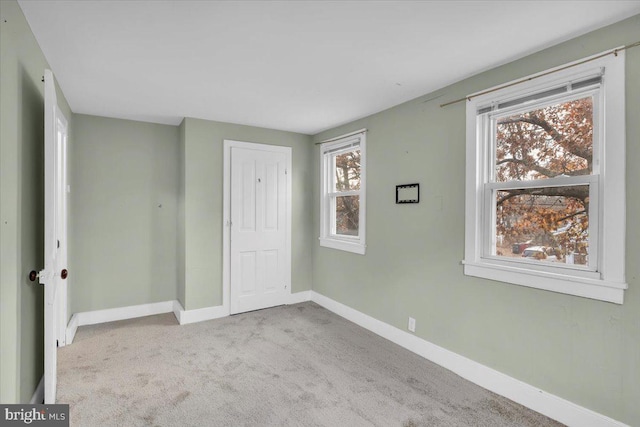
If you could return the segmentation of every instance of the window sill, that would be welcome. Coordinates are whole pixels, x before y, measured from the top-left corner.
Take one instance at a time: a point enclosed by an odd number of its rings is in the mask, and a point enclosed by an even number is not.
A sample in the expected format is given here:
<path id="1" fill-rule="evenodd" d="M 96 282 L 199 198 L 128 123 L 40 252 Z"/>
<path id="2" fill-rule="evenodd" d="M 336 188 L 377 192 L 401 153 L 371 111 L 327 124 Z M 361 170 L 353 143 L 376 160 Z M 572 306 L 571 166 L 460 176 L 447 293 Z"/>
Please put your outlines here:
<path id="1" fill-rule="evenodd" d="M 613 282 L 599 279 L 593 279 L 530 269 L 492 264 L 488 262 L 473 262 L 463 261 L 465 275 L 494 280 L 529 287 L 598 300 L 619 304 L 623 304 L 624 292 L 627 287 L 626 283 Z"/>
<path id="2" fill-rule="evenodd" d="M 320 246 L 325 247 L 336 249 L 359 254 L 364 255 L 365 253 L 366 246 L 360 243 L 346 241 L 337 239 L 323 238 L 319 238 Z"/>

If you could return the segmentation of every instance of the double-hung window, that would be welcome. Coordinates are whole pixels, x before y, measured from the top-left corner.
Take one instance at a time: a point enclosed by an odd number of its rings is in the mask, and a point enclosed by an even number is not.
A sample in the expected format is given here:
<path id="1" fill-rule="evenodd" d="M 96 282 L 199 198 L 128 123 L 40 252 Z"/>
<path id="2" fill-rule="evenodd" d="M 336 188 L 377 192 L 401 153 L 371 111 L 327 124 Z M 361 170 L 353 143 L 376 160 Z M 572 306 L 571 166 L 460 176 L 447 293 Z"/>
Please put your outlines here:
<path id="1" fill-rule="evenodd" d="M 321 149 L 321 181 L 322 185 L 320 245 L 361 254 L 365 254 L 365 209 L 366 205 L 365 190 L 365 149 L 366 135 L 364 130 L 358 132 L 333 139 L 322 144 Z"/>
<path id="2" fill-rule="evenodd" d="M 466 193 L 465 274 L 574 295 L 621 303 L 626 286 L 624 277 L 625 203 L 625 154 L 624 51 L 574 65 L 564 66 L 476 96 L 470 94 L 467 106 L 467 168 Z"/>

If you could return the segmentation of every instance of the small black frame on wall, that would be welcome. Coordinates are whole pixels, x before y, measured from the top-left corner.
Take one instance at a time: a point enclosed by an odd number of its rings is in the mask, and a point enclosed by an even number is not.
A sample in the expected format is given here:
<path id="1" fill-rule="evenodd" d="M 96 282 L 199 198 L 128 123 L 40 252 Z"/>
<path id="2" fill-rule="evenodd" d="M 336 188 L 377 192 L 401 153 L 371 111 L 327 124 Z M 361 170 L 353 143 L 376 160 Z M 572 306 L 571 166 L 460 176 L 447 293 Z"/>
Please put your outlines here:
<path id="1" fill-rule="evenodd" d="M 414 184 L 396 185 L 396 204 L 419 203 L 419 182 Z"/>

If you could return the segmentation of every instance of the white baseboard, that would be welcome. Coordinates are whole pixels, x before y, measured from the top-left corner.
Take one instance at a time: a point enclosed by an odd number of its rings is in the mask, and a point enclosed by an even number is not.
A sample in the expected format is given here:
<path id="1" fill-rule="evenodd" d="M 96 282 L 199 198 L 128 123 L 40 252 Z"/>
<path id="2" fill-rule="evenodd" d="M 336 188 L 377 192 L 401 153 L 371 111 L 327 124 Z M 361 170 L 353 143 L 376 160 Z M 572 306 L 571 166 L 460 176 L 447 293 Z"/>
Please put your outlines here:
<path id="1" fill-rule="evenodd" d="M 159 314 L 174 312 L 174 306 L 177 301 L 166 301 L 164 302 L 146 304 L 110 309 L 74 313 L 68 323 L 66 331 L 66 345 L 72 344 L 76 333 L 79 326 L 90 325 L 128 319 L 142 317 Z"/>
<path id="2" fill-rule="evenodd" d="M 223 305 L 191 310 L 184 310 L 179 301 L 174 301 L 174 305 L 173 310 L 176 317 L 181 325 L 193 323 L 220 318 L 225 317 L 230 315 L 229 308 Z M 290 305 L 312 300 L 311 299 L 311 291 L 303 291 L 290 294 L 286 300 L 286 304 Z"/>
<path id="3" fill-rule="evenodd" d="M 79 325 L 78 322 L 78 315 L 74 313 L 69 321 L 66 331 L 66 345 L 68 345 L 72 344 L 74 338 L 77 331 Z"/>
<path id="4" fill-rule="evenodd" d="M 43 375 L 40 380 L 29 402 L 29 404 L 42 404 L 44 401 L 44 375 Z"/>
<path id="5" fill-rule="evenodd" d="M 181 304 L 178 300 L 174 300 L 173 303 L 173 312 L 175 317 L 179 324 L 181 324 L 180 322 L 180 318 L 181 314 L 184 310 Z"/>
<path id="6" fill-rule="evenodd" d="M 303 291 L 292 293 L 290 295 L 287 303 L 288 305 L 295 304 L 303 302 L 310 301 L 311 297 L 312 291 L 308 290 L 310 291 Z"/>
<path id="7" fill-rule="evenodd" d="M 82 326 L 128 319 L 166 313 L 173 312 L 177 320 L 181 325 L 225 317 L 229 315 L 229 311 L 228 307 L 222 306 L 215 306 L 192 310 L 185 310 L 178 300 L 169 301 L 117 308 L 85 312 L 74 313 L 69 321 L 66 332 L 66 339 L 67 345 L 72 343 L 78 327 Z M 300 292 L 292 293 L 287 300 L 286 304 L 294 304 L 311 300 L 311 291 Z"/>
<path id="8" fill-rule="evenodd" d="M 174 309 L 174 313 L 180 325 L 194 323 L 229 316 L 229 308 L 223 305 L 219 306 L 214 306 L 191 310 L 184 310 L 180 303 L 177 300 Z"/>
<path id="9" fill-rule="evenodd" d="M 629 427 L 622 423 L 603 415 L 546 392 L 451 351 L 445 349 L 407 332 L 383 322 L 311 290 L 311 300 L 325 308 L 435 363 L 482 387 L 569 426 L 592 427 Z"/>
<path id="10" fill-rule="evenodd" d="M 166 301 L 162 302 L 131 306 L 109 309 L 75 313 L 69 323 L 70 326 L 74 316 L 77 317 L 77 326 L 91 325 L 96 324 L 154 315 L 173 312 L 174 301 Z"/>

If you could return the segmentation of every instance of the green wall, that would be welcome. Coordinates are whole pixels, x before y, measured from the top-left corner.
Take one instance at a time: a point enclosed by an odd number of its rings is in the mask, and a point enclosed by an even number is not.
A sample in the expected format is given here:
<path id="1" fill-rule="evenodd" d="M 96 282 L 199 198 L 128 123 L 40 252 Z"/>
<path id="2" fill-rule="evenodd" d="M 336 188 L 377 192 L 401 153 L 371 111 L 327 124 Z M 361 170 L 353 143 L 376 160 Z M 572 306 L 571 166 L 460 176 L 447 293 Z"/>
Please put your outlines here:
<path id="1" fill-rule="evenodd" d="M 179 127 L 83 115 L 75 115 L 72 131 L 76 139 L 71 151 L 70 234 L 69 261 L 70 277 L 70 313 L 89 311 L 173 300 L 177 299 L 177 202 L 179 179 Z"/>
<path id="2" fill-rule="evenodd" d="M 311 289 L 312 212 L 311 137 L 301 134 L 187 118 L 177 127 L 81 115 L 75 115 L 73 131 L 76 142 L 71 150 L 70 249 L 70 313 L 119 307 L 178 299 L 186 310 L 222 305 L 222 210 L 223 140 L 229 139 L 293 147 L 292 292 Z"/>
<path id="3" fill-rule="evenodd" d="M 380 113 L 314 136 L 317 141 L 367 127 L 367 252 L 364 256 L 313 246 L 313 290 L 405 331 L 409 315 L 417 320 L 417 336 L 575 403 L 631 425 L 640 425 L 640 251 L 640 170 L 635 163 L 640 161 L 640 47 L 627 51 L 626 63 L 627 141 L 627 278 L 629 285 L 623 306 L 464 276 L 461 264 L 464 252 L 465 154 L 465 102 L 440 109 L 439 104 L 555 66 L 640 40 L 640 15 L 473 77 Z M 416 205 L 395 205 L 395 184 L 421 183 L 421 203 Z M 316 147 L 314 157 L 314 230 L 319 229 L 319 151 Z"/>
<path id="4" fill-rule="evenodd" d="M 292 293 L 311 289 L 311 250 L 316 236 L 312 222 L 312 191 L 313 177 L 309 166 L 312 158 L 311 137 L 299 134 L 253 127 L 188 118 L 183 121 L 185 136 L 183 140 L 184 160 L 184 202 L 185 292 L 181 302 L 186 310 L 222 305 L 222 245 L 223 177 L 223 143 L 225 139 L 293 147 L 292 204 Z"/>
<path id="5" fill-rule="evenodd" d="M 13 1 L 0 1 L 0 268 L 0 403 L 29 402 L 43 372 L 43 288 L 27 280 L 28 271 L 43 268 L 44 190 L 43 180 L 44 156 L 44 134 L 44 85 L 42 77 L 48 65 L 17 3 Z M 72 121 L 72 114 L 62 93 L 58 90 L 58 103 L 67 119 Z"/>

